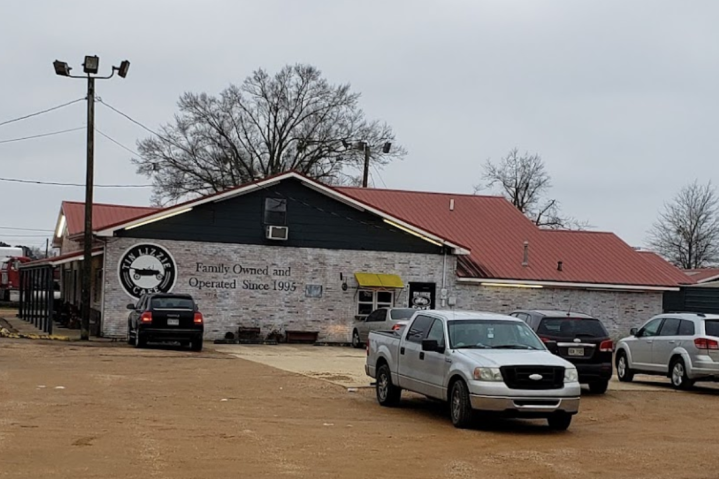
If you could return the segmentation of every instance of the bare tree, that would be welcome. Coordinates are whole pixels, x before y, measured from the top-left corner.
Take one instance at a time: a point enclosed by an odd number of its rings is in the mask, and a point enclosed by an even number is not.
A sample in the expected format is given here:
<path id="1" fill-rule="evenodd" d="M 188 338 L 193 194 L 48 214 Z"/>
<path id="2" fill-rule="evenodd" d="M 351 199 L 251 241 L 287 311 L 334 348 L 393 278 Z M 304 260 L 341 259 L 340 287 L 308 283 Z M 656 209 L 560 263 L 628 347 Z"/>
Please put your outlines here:
<path id="1" fill-rule="evenodd" d="M 331 85 L 314 66 L 295 65 L 285 67 L 273 76 L 261 69 L 256 71 L 239 86 L 231 85 L 216 97 L 206 94 L 184 93 L 179 100 L 179 112 L 172 122 L 162 127 L 159 135 L 138 141 L 138 147 L 141 158 L 132 160 L 138 167 L 138 172 L 151 178 L 155 186 L 153 201 L 160 205 L 194 195 L 216 192 L 250 181 L 290 170 L 296 170 L 321 181 L 336 184 L 353 183 L 364 166 L 364 153 L 358 146 L 362 141 L 369 145 L 372 166 L 378 168 L 407 154 L 403 147 L 393 144 L 389 153 L 383 150 L 383 146 L 396 140 L 393 131 L 387 124 L 376 121 L 368 121 L 358 105 L 360 95 L 350 91 L 350 85 Z"/>
<path id="2" fill-rule="evenodd" d="M 540 227 L 555 229 L 586 229 L 591 226 L 572 218 L 560 215 L 559 205 L 556 199 L 548 199 L 546 195 L 551 187 L 551 179 L 542 159 L 538 154 L 528 154 L 521 155 L 516 148 L 510 151 L 497 165 L 489 160 L 484 164 L 484 178 L 487 187 L 499 187 L 502 193 L 512 204 Z M 475 192 L 482 190 L 481 186 L 475 186 Z"/>
<path id="3" fill-rule="evenodd" d="M 700 184 L 696 181 L 691 184 L 684 186 L 672 201 L 664 205 L 664 209 L 660 214 L 650 233 L 650 244 L 653 249 L 678 267 L 686 269 L 692 269 L 704 267 L 717 262 L 719 258 L 719 200 L 711 183 Z"/>

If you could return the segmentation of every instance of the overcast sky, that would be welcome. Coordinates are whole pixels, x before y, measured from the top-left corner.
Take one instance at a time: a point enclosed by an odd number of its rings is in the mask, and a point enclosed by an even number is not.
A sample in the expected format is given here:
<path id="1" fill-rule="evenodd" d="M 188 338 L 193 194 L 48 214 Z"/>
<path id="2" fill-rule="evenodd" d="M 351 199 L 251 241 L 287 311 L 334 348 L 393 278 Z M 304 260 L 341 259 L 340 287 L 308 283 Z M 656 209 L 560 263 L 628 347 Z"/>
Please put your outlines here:
<path id="1" fill-rule="evenodd" d="M 54 76 L 52 60 L 63 59 L 80 71 L 84 54 L 99 54 L 104 73 L 127 57 L 132 63 L 128 78 L 97 82 L 97 96 L 153 129 L 172 118 L 179 95 L 186 91 L 216 93 L 261 67 L 273 72 L 286 64 L 299 62 L 317 65 L 331 83 L 351 83 L 368 117 L 388 121 L 409 154 L 372 177 L 376 187 L 470 193 L 481 178 L 481 164 L 487 159 L 497 160 L 513 147 L 541 154 L 553 179 L 552 195 L 560 201 L 564 212 L 603 230 L 613 231 L 633 246 L 642 246 L 660 207 L 686 182 L 715 179 L 719 144 L 716 140 L 719 30 L 719 2 L 713 1 L 452 0 L 360 0 L 106 1 L 4 0 L 0 17 L 0 122 L 85 96 L 85 82 Z M 0 177 L 84 183 L 85 132 L 77 131 L 61 135 L 0 145 Z M 53 229 L 62 199 L 84 201 L 83 188 L 23 185 L 0 182 L 0 241 L 44 245 L 43 233 L 7 229 L 12 228 Z M 86 124 L 83 101 L 66 108 L 0 128 L 0 141 L 78 127 Z M 135 174 L 128 152 L 100 136 L 96 137 L 96 184 L 145 184 L 148 180 Z M 97 104 L 96 128 L 132 149 L 147 132 Z M 96 202 L 148 205 L 150 189 L 96 189 Z"/>

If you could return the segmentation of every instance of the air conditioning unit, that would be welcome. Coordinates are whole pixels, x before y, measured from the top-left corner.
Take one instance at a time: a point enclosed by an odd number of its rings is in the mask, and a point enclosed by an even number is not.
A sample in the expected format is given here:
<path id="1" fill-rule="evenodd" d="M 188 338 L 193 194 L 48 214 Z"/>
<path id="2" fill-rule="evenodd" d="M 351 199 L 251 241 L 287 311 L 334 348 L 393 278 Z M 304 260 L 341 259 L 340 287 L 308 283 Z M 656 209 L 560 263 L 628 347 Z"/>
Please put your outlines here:
<path id="1" fill-rule="evenodd" d="M 272 240 L 281 240 L 283 241 L 288 239 L 289 232 L 289 228 L 285 226 L 267 226 L 266 233 L 266 238 Z"/>

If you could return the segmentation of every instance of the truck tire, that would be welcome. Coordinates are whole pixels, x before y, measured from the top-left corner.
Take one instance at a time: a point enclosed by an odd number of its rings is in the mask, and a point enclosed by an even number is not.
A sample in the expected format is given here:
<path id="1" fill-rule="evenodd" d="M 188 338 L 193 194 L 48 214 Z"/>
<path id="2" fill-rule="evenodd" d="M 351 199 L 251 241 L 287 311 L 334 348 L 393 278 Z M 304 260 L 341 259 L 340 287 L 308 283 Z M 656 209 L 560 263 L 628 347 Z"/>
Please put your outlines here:
<path id="1" fill-rule="evenodd" d="M 127 334 L 127 343 L 128 345 L 132 345 L 134 344 L 134 340 L 131 334 L 131 328 L 129 324 L 128 323 Z"/>
<path id="2" fill-rule="evenodd" d="M 572 415 L 568 414 L 564 412 L 555 412 L 549 417 L 547 419 L 550 429 L 557 431 L 564 431 L 568 429 L 571 423 L 572 419 Z"/>
<path id="3" fill-rule="evenodd" d="M 191 350 L 197 352 L 202 351 L 203 345 L 203 341 L 202 337 L 200 337 L 192 339 L 191 344 Z"/>
<path id="4" fill-rule="evenodd" d="M 388 365 L 384 364 L 378 368 L 376 382 L 376 395 L 378 403 L 383 406 L 390 407 L 396 406 L 399 403 L 402 389 L 392 384 L 391 374 Z"/>
<path id="5" fill-rule="evenodd" d="M 454 382 L 451 389 L 450 398 L 450 413 L 453 425 L 458 428 L 467 428 L 473 425 L 475 414 L 472 408 L 467 387 L 463 380 L 460 379 Z"/>
<path id="6" fill-rule="evenodd" d="M 631 382 L 634 376 L 634 372 L 629 368 L 628 360 L 625 352 L 620 350 L 617 354 L 616 364 L 617 374 L 619 381 L 624 382 Z"/>

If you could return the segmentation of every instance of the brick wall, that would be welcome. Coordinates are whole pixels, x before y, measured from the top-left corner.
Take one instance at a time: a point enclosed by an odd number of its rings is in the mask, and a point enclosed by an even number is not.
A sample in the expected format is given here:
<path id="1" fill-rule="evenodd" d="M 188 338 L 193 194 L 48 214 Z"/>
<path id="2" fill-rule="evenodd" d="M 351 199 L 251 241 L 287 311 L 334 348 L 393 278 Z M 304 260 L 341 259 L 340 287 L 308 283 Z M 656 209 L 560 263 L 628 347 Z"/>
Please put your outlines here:
<path id="1" fill-rule="evenodd" d="M 191 242 L 161 241 L 147 241 L 161 246 L 168 250 L 177 264 L 178 278 L 173 292 L 193 294 L 206 320 L 206 339 L 222 338 L 227 331 L 236 332 L 238 327 L 261 327 L 264 335 L 275 329 L 281 330 L 289 329 L 320 332 L 319 341 L 345 342 L 350 340 L 351 329 L 357 307 L 355 271 L 398 274 L 405 282 L 405 289 L 400 291 L 395 300 L 397 306 L 407 306 L 407 282 L 436 282 L 439 296 L 443 270 L 443 255 L 363 251 L 332 250 Z M 105 262 L 103 335 L 126 335 L 127 303 L 135 301 L 123 290 L 118 278 L 118 262 L 127 248 L 145 241 L 128 238 L 113 238 L 107 245 Z M 198 271 L 198 262 L 208 266 L 229 266 L 240 265 L 244 268 L 268 269 L 267 273 L 254 274 L 216 273 Z M 213 288 L 199 289 L 190 285 L 197 281 L 236 282 L 236 288 Z M 322 285 L 323 290 L 321 298 L 306 297 L 304 286 L 308 285 Z M 295 291 L 276 291 L 272 288 L 274 280 L 295 284 Z M 455 270 L 455 257 L 446 256 L 446 275 L 451 279 Z M 270 291 L 242 289 L 246 281 L 256 284 L 270 285 Z M 341 289 L 340 272 L 348 283 L 347 292 Z M 289 269 L 289 275 L 280 276 Z"/>
<path id="2" fill-rule="evenodd" d="M 662 313 L 662 292 L 617 292 L 546 288 L 534 289 L 483 286 L 472 284 L 458 284 L 455 288 L 458 309 L 472 309 L 508 313 L 515 309 L 569 309 L 595 316 L 603 322 L 612 336 L 626 336 L 631 327 L 638 326 L 653 315 Z"/>

